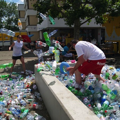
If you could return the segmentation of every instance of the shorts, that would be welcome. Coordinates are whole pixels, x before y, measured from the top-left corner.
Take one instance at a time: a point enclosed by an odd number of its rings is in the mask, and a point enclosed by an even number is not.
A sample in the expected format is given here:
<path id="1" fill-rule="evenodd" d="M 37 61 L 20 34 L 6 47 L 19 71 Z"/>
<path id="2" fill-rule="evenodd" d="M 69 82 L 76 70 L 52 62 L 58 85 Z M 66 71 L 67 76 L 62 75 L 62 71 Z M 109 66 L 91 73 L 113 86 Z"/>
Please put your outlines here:
<path id="1" fill-rule="evenodd" d="M 66 57 L 72 57 L 72 53 L 67 53 L 63 56 Z"/>
<path id="2" fill-rule="evenodd" d="M 14 60 L 21 59 L 22 55 L 20 56 L 12 56 L 13 61 Z"/>
<path id="3" fill-rule="evenodd" d="M 106 61 L 106 59 L 103 59 L 99 60 L 88 60 L 84 62 L 81 66 L 80 65 L 78 69 L 79 71 L 79 72 L 84 74 L 87 75 L 90 73 L 97 74 L 95 75 L 100 75 L 102 67 L 105 65 Z"/>

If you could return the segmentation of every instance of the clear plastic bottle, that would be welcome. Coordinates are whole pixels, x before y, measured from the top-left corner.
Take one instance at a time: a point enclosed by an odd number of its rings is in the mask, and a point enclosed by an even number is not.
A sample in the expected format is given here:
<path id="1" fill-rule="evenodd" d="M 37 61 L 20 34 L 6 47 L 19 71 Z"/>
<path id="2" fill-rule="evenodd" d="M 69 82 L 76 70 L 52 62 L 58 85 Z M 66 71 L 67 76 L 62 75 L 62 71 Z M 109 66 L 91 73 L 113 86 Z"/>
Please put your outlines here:
<path id="1" fill-rule="evenodd" d="M 14 120 L 16 119 L 12 116 L 14 115 L 9 115 L 9 120 Z"/>
<path id="2" fill-rule="evenodd" d="M 32 114 L 28 113 L 27 118 L 27 120 L 34 120 L 34 116 Z"/>
<path id="3" fill-rule="evenodd" d="M 58 63 L 60 59 L 59 57 L 60 53 L 59 50 L 55 50 L 55 61 Z"/>
<path id="4" fill-rule="evenodd" d="M 19 118 L 20 115 L 14 107 L 10 107 L 10 110 L 15 117 Z"/>
<path id="5" fill-rule="evenodd" d="M 36 113 L 34 113 L 35 117 L 33 118 L 36 120 L 46 120 L 46 118 L 42 117 L 44 116 L 39 115 Z"/>
<path id="6" fill-rule="evenodd" d="M 26 102 L 22 99 L 19 99 L 19 102 L 24 106 L 26 106 Z"/>
<path id="7" fill-rule="evenodd" d="M 24 51 L 24 54 L 26 54 L 32 51 L 30 50 L 26 51 Z"/>
<path id="8" fill-rule="evenodd" d="M 58 30 L 56 30 L 52 31 L 50 34 L 49 32 L 49 37 L 53 36 L 56 32 L 57 33 Z"/>
<path id="9" fill-rule="evenodd" d="M 34 104 L 33 103 L 33 108 L 36 109 L 42 110 L 43 108 L 43 106 L 42 105 Z"/>
<path id="10" fill-rule="evenodd" d="M 10 36 L 14 37 L 15 36 L 15 32 L 14 32 L 10 30 L 8 30 L 7 33 L 8 36 Z"/>
<path id="11" fill-rule="evenodd" d="M 53 43 L 55 43 L 55 47 L 61 50 L 61 51 L 65 51 L 64 50 L 60 44 L 59 41 L 52 40 Z"/>
<path id="12" fill-rule="evenodd" d="M 45 43 L 41 41 L 36 41 L 37 44 L 42 46 L 45 47 L 46 47 L 46 43 Z"/>
<path id="13" fill-rule="evenodd" d="M 46 20 L 46 16 L 41 13 L 40 12 L 40 16 L 41 16 L 43 20 Z"/>

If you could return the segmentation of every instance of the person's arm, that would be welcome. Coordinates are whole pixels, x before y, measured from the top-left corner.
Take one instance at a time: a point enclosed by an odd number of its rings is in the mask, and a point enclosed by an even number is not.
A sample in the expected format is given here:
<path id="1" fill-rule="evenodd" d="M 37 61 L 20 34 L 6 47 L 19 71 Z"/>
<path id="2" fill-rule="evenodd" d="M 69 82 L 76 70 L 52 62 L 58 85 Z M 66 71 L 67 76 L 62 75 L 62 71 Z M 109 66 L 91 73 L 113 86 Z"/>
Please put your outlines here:
<path id="1" fill-rule="evenodd" d="M 9 48 L 9 52 L 14 45 L 15 45 L 14 41 L 10 47 Z"/>
<path id="2" fill-rule="evenodd" d="M 27 50 L 31 50 L 32 49 L 27 48 L 23 43 L 23 48 Z"/>
<path id="3" fill-rule="evenodd" d="M 78 59 L 78 60 L 74 67 L 70 67 L 66 69 L 68 70 L 70 75 L 73 75 L 74 73 L 78 68 L 85 60 L 83 57 L 83 55 L 81 55 Z"/>

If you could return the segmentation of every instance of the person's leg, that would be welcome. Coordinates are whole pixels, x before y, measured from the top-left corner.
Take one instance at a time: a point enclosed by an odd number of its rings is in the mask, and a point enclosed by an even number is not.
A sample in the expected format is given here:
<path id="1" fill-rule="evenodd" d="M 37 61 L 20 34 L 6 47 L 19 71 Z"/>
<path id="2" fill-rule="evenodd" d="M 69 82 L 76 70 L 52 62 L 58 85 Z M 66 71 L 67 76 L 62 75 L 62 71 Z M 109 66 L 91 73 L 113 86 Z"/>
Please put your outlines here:
<path id="1" fill-rule="evenodd" d="M 76 83 L 80 85 L 81 83 L 82 85 L 81 74 L 78 69 L 75 71 L 75 73 Z"/>
<path id="2" fill-rule="evenodd" d="M 11 68 L 11 74 L 13 72 L 14 64 L 15 66 L 16 60 L 14 58 L 12 62 L 13 64 L 13 66 Z"/>
<path id="3" fill-rule="evenodd" d="M 104 82 L 107 81 L 99 75 L 94 74 L 96 75 L 95 76 L 98 80 L 99 82 L 100 80 Z"/>
<path id="4" fill-rule="evenodd" d="M 24 72 L 24 74 L 26 70 L 24 60 L 23 56 L 22 55 L 20 61 L 21 61 Z"/>

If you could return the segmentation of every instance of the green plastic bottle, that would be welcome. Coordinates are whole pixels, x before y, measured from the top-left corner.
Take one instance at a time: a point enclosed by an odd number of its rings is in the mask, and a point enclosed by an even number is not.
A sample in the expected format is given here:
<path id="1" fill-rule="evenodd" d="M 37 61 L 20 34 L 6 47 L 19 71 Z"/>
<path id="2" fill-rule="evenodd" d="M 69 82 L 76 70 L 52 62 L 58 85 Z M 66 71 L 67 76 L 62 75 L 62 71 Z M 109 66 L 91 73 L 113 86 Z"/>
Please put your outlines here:
<path id="1" fill-rule="evenodd" d="M 107 109 L 109 105 L 109 101 L 106 100 L 103 104 L 102 107 L 103 110 L 106 110 Z"/>
<path id="2" fill-rule="evenodd" d="M 20 115 L 20 119 L 22 119 L 28 114 L 29 110 L 30 109 L 25 109 L 27 110 L 23 110 L 25 111 Z"/>
<path id="3" fill-rule="evenodd" d="M 23 113 L 25 111 L 25 107 L 21 107 L 21 112 Z"/>
<path id="4" fill-rule="evenodd" d="M 118 75 L 114 74 L 112 77 L 113 80 L 116 80 L 118 77 Z"/>
<path id="5" fill-rule="evenodd" d="M 110 74 L 107 72 L 105 74 L 105 79 L 108 79 Z"/>
<path id="6" fill-rule="evenodd" d="M 7 75 L 0 75 L 0 78 L 4 78 L 9 77 L 8 73 Z"/>
<path id="7" fill-rule="evenodd" d="M 110 89 L 106 86 L 108 85 L 102 84 L 102 88 L 104 91 L 108 91 Z"/>
<path id="8" fill-rule="evenodd" d="M 49 15 L 50 16 L 48 16 L 52 24 L 54 25 L 55 23 L 54 19 Z"/>
<path id="9" fill-rule="evenodd" d="M 47 45 L 50 46 L 51 45 L 51 41 L 50 40 L 47 32 L 44 32 L 43 35 Z"/>
<path id="10" fill-rule="evenodd" d="M 37 72 L 41 72 L 39 71 L 43 70 L 43 67 L 39 67 L 37 70 Z"/>
<path id="11" fill-rule="evenodd" d="M 60 68 L 58 66 L 55 70 L 55 75 L 58 75 L 60 72 Z"/>

